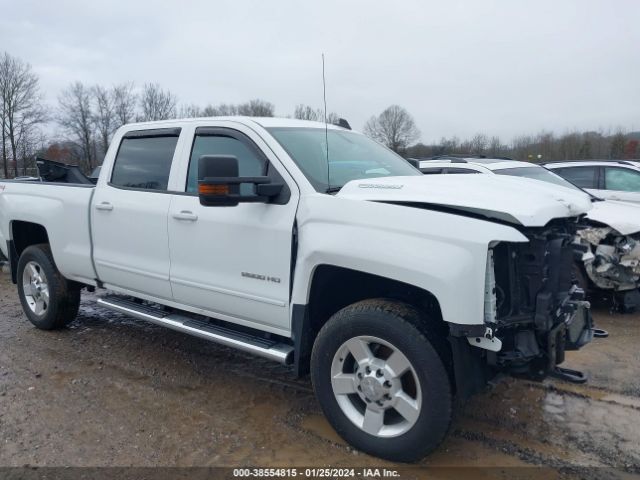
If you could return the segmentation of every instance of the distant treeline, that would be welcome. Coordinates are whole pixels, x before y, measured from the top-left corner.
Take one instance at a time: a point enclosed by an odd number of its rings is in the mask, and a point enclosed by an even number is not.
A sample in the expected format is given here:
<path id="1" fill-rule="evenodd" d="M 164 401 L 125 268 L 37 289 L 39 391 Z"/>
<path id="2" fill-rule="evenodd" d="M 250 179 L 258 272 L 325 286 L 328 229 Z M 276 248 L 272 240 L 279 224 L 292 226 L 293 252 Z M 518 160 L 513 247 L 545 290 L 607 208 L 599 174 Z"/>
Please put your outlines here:
<path id="1" fill-rule="evenodd" d="M 239 104 L 222 103 L 205 105 L 179 104 L 177 95 L 155 83 L 147 83 L 140 87 L 131 82 L 111 86 L 91 85 L 75 82 L 59 93 L 55 107 L 48 106 L 41 91 L 38 76 L 29 64 L 4 52 L 0 57 L 0 176 L 7 178 L 35 173 L 35 156 L 40 155 L 50 159 L 79 165 L 87 172 L 101 164 L 113 134 L 121 125 L 137 121 L 162 120 L 176 118 L 235 115 L 271 117 L 275 115 L 275 105 L 263 99 L 255 99 Z M 437 144 L 414 143 L 421 136 L 413 118 L 404 107 L 392 105 L 379 114 L 371 117 L 364 126 L 363 132 L 404 156 L 417 157 L 456 153 L 508 156 L 524 160 L 535 160 L 603 158 L 635 158 L 638 154 L 639 133 L 574 132 L 558 136 L 548 131 L 532 136 L 521 136 L 508 143 L 503 143 L 499 138 L 477 133 L 472 139 L 444 138 Z M 300 104 L 287 117 L 338 123 L 339 115 L 311 106 Z"/>
<path id="2" fill-rule="evenodd" d="M 620 130 L 615 132 L 590 131 L 584 132 L 575 131 L 556 136 L 553 132 L 542 132 L 536 135 L 518 136 L 506 145 L 497 137 L 489 137 L 483 134 L 477 134 L 472 139 L 461 140 L 456 137 L 444 138 L 437 144 L 426 145 L 421 143 L 408 147 L 403 154 L 407 156 L 417 158 L 438 155 L 457 153 L 492 156 L 507 156 L 518 160 L 539 161 L 595 159 L 627 159 L 638 158 L 640 151 L 639 145 L 640 137 L 640 132 L 625 132 Z"/>

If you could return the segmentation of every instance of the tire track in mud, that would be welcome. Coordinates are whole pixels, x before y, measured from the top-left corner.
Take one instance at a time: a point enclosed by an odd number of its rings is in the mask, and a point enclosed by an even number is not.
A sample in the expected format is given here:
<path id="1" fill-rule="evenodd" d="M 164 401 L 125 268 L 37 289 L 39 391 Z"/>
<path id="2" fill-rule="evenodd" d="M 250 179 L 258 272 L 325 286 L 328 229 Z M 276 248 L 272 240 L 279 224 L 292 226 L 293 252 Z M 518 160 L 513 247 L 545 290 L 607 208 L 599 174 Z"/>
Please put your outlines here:
<path id="1" fill-rule="evenodd" d="M 484 430 L 483 436 L 510 451 L 517 452 L 524 461 L 537 459 L 529 454 L 534 451 L 545 465 L 564 462 L 569 465 L 584 464 L 617 468 L 629 473 L 640 473 L 640 430 L 634 426 L 640 425 L 640 410 L 634 403 L 634 397 L 629 403 L 608 399 L 606 389 L 595 389 L 595 395 L 589 395 L 586 387 L 579 387 L 584 391 L 576 391 L 576 386 L 551 383 L 541 384 L 515 380 L 506 380 L 511 384 L 508 392 L 505 386 L 499 385 L 485 397 L 477 398 L 470 408 L 465 408 L 456 427 L 459 432 L 469 432 L 464 437 L 474 434 L 465 424 L 477 422 L 485 428 L 473 428 L 475 432 Z M 515 401 L 505 402 L 501 390 L 506 394 L 515 392 L 519 393 Z M 503 399 L 504 405 L 492 409 L 491 397 Z M 558 449 L 558 455 L 544 454 L 550 449 Z M 537 447 L 531 438 L 536 438 Z"/>
<path id="2" fill-rule="evenodd" d="M 548 467 L 557 471 L 562 475 L 566 475 L 575 476 L 581 479 L 593 480 L 612 479 L 619 479 L 622 472 L 606 472 L 601 468 L 588 468 L 582 467 L 556 457 L 541 453 L 530 447 L 523 446 L 516 443 L 505 440 L 494 438 L 481 432 L 477 432 L 459 429 L 455 429 L 451 434 L 455 437 L 474 442 L 480 442 L 484 445 L 489 446 L 506 454 L 514 456 L 534 466 L 541 466 Z M 616 465 L 608 465 L 615 470 Z M 627 471 L 624 473 L 637 473 L 634 471 Z"/>

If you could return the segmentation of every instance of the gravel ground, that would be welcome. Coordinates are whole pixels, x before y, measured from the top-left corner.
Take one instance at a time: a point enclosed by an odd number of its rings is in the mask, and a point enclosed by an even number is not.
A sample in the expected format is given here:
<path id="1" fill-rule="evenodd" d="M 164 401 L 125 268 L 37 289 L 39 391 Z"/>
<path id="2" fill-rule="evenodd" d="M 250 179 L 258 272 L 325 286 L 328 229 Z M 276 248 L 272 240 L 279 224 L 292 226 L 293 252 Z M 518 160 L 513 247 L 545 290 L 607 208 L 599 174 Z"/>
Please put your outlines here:
<path id="1" fill-rule="evenodd" d="M 123 317 L 95 306 L 95 295 L 84 294 L 79 318 L 64 331 L 42 332 L 31 326 L 22 313 L 16 291 L 6 274 L 0 274 L 0 466 L 261 466 L 394 466 L 353 450 L 337 437 L 320 413 L 308 379 L 297 380 L 288 368 L 172 331 Z M 583 387 L 552 379 L 539 383 L 505 377 L 471 399 L 456 417 L 447 441 L 422 464 L 434 466 L 503 467 L 546 466 L 549 477 L 572 475 L 599 478 L 640 473 L 640 315 L 610 315 L 606 308 L 596 308 L 594 316 L 599 327 L 610 331 L 610 339 L 597 339 L 582 351 L 569 353 L 565 365 L 587 371 L 591 380 Z"/>

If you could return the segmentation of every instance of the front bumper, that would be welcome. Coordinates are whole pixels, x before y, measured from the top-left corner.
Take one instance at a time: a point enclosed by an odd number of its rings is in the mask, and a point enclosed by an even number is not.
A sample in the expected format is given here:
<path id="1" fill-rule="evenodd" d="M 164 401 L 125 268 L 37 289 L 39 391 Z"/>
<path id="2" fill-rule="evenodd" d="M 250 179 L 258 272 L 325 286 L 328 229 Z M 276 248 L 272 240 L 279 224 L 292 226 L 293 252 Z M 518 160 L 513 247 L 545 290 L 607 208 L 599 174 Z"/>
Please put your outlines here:
<path id="1" fill-rule="evenodd" d="M 492 333 L 503 343 L 499 351 L 488 353 L 489 364 L 497 369 L 537 379 L 543 378 L 556 370 L 565 359 L 565 350 L 579 350 L 593 339 L 593 324 L 589 303 L 585 299 L 585 293 L 572 279 L 572 267 L 574 255 L 570 235 L 552 229 L 548 231 L 531 233 L 529 244 L 504 244 L 495 249 L 496 288 L 499 292 L 496 319 Z"/>

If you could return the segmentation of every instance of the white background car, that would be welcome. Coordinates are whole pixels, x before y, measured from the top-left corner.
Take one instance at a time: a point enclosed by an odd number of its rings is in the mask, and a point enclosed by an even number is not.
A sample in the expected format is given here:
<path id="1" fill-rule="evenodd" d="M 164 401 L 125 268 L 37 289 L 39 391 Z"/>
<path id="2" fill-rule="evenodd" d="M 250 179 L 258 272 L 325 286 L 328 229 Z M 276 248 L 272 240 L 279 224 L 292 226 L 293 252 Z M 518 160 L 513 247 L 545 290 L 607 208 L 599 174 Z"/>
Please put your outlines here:
<path id="1" fill-rule="evenodd" d="M 640 206 L 633 203 L 610 200 L 599 201 L 594 197 L 593 207 L 586 215 L 586 228 L 578 232 L 576 243 L 582 244 L 587 250 L 583 258 L 583 265 L 575 272 L 584 290 L 594 289 L 622 291 L 626 292 L 621 300 L 625 308 L 632 309 L 640 307 L 640 294 L 637 289 L 640 278 Z M 419 169 L 426 174 L 441 174 L 482 173 L 523 177 L 555 184 L 561 187 L 575 190 L 576 186 L 540 165 L 503 158 L 486 158 L 443 156 L 439 158 L 419 161 Z"/>
<path id="2" fill-rule="evenodd" d="M 574 184 L 602 198 L 613 200 L 619 200 L 640 203 L 640 162 L 627 161 L 623 160 L 615 161 L 579 161 L 547 163 L 544 166 Z"/>

